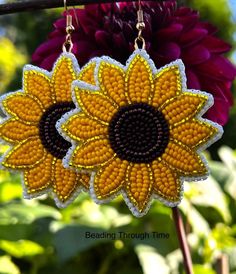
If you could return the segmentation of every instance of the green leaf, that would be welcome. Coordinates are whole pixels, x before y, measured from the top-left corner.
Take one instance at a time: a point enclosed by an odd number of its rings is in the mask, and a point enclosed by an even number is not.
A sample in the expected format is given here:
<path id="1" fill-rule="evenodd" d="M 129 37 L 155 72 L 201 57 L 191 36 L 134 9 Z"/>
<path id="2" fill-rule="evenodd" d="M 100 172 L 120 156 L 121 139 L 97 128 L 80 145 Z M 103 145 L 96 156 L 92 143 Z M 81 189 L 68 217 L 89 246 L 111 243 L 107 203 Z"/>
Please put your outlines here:
<path id="1" fill-rule="evenodd" d="M 1 256 L 0 259 L 0 274 L 20 274 L 20 270 L 18 268 L 11 260 L 10 256 Z"/>
<path id="2" fill-rule="evenodd" d="M 55 219 L 59 219 L 62 217 L 61 216 L 60 212 L 56 209 L 49 206 L 44 205 L 35 203 L 33 204 L 23 204 L 19 202 L 15 202 L 17 203 L 12 203 L 7 205 L 0 208 L 0 224 L 2 224 L 29 223 L 33 222 L 36 219 L 46 217 L 50 217 Z"/>
<path id="3" fill-rule="evenodd" d="M 209 233 L 210 229 L 209 225 L 207 222 L 194 206 L 185 198 L 184 198 L 179 206 L 184 213 L 188 221 L 191 225 L 194 233 L 195 233 L 198 235 L 203 236 L 207 233 Z"/>
<path id="4" fill-rule="evenodd" d="M 234 154 L 234 152 L 231 148 L 226 146 L 222 146 L 219 150 L 218 153 L 221 159 L 224 163 L 231 171 L 236 169 L 236 158 Z"/>
<path id="5" fill-rule="evenodd" d="M 156 274 L 158 269 L 158 274 L 168 274 L 170 273 L 170 269 L 167 263 L 165 258 L 158 253 L 155 248 L 145 245 L 138 245 L 135 247 L 135 251 L 138 257 L 143 270 L 143 274 Z"/>
<path id="6" fill-rule="evenodd" d="M 73 216 L 73 221 L 82 225 L 94 227 L 98 227 L 106 229 L 113 227 L 118 227 L 130 224 L 133 218 L 132 218 L 131 214 L 123 214 L 119 213 L 115 206 L 118 205 L 114 202 L 110 205 L 98 205 L 91 200 L 87 193 L 86 196 L 82 195 L 83 199 L 85 197 L 87 198 L 80 200 L 81 204 L 73 205 L 67 208 L 62 210 L 63 221 L 66 223 L 71 223 L 71 216 Z M 79 206 L 79 211 L 78 209 Z"/>
<path id="7" fill-rule="evenodd" d="M 19 258 L 26 257 L 30 257 L 44 253 L 44 248 L 38 244 L 34 242 L 27 240 L 20 240 L 15 242 L 11 241 L 4 240 L 0 240 L 0 249 L 4 250 L 4 251 L 12 256 Z"/>
<path id="8" fill-rule="evenodd" d="M 77 255 L 77 253 L 86 250 L 95 245 L 99 243 L 111 240 L 106 238 L 108 237 L 103 237 L 99 238 L 92 235 L 98 234 L 100 235 L 107 232 L 107 230 L 102 229 L 83 226 L 73 225 L 68 225 L 66 226 L 62 226 L 54 235 L 54 244 L 58 255 L 61 261 L 65 261 Z"/>
<path id="9" fill-rule="evenodd" d="M 0 239 L 8 240 L 12 241 L 16 241 L 22 239 L 28 239 L 34 229 L 33 223 L 32 225 L 24 224 L 13 224 L 15 225 L 9 224 L 0 224 Z"/>
<path id="10" fill-rule="evenodd" d="M 195 264 L 194 266 L 193 264 L 193 270 L 194 274 L 217 274 L 213 269 L 207 266 Z"/>
<path id="11" fill-rule="evenodd" d="M 209 164 L 211 172 L 212 177 L 219 182 L 222 187 L 224 187 L 226 180 L 229 178 L 231 173 L 229 169 L 224 163 L 215 161 L 209 161 Z"/>
<path id="12" fill-rule="evenodd" d="M 213 177 L 210 176 L 207 180 L 198 182 L 192 182 L 191 185 L 192 191 L 196 194 L 191 196 L 191 202 L 196 205 L 201 206 L 207 207 L 211 207 L 217 210 L 222 217 L 225 222 L 230 222 L 231 220 L 231 215 L 230 213 L 226 196 L 223 191 Z"/>
<path id="13" fill-rule="evenodd" d="M 21 187 L 19 176 L 9 175 L 10 174 L 6 172 L 0 171 L 0 202 L 7 202 L 11 200 L 16 198 L 20 198 L 22 195 L 22 185 Z"/>

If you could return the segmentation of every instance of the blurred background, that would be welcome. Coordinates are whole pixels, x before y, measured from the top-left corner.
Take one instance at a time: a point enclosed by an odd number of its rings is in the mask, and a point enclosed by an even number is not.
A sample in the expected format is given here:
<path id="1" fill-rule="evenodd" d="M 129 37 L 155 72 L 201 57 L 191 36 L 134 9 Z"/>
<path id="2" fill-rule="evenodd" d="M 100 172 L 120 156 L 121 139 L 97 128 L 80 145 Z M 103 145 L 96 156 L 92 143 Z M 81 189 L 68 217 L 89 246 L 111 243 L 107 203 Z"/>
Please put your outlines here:
<path id="1" fill-rule="evenodd" d="M 19 175 L 0 170 L 0 274 L 57 274 L 61 273 L 70 274 L 112 274 L 175 274 L 184 273 L 181 254 L 172 217 L 171 210 L 158 202 L 154 202 L 149 212 L 145 217 L 138 219 L 132 216 L 120 197 L 110 204 L 99 206 L 93 203 L 87 194 L 82 194 L 67 208 L 60 211 L 56 208 L 52 199 L 45 197 L 36 200 L 28 201 L 22 199 L 22 189 Z M 229 273 L 236 274 L 236 105 L 231 110 L 229 121 L 225 127 L 225 133 L 223 139 L 209 149 L 207 153 L 211 170 L 211 177 L 206 181 L 195 183 L 185 183 L 185 195 L 180 207 L 184 220 L 192 255 L 194 266 L 194 273 L 199 274 Z M 48 34 L 53 28 L 52 24 L 60 16 L 62 9 L 50 10 L 0 16 L 0 94 L 16 90 L 21 87 L 22 68 L 24 64 L 31 62 L 31 56 L 37 46 L 45 40 Z M 236 0 L 183 0 L 178 3 L 199 10 L 202 19 L 212 23 L 219 28 L 218 36 L 224 39 L 233 45 L 233 49 L 227 56 L 236 64 L 235 42 L 236 38 Z M 149 239 L 86 239 L 85 234 L 87 232 L 117 232 L 122 231 L 130 233 L 152 232 L 165 233 L 169 234 L 169 238 Z M 219 266 L 222 261 L 227 263 L 229 271 L 221 272 Z M 6 151 L 7 147 L 1 144 L 0 153 Z M 233 91 L 236 96 L 236 86 L 234 82 Z"/>

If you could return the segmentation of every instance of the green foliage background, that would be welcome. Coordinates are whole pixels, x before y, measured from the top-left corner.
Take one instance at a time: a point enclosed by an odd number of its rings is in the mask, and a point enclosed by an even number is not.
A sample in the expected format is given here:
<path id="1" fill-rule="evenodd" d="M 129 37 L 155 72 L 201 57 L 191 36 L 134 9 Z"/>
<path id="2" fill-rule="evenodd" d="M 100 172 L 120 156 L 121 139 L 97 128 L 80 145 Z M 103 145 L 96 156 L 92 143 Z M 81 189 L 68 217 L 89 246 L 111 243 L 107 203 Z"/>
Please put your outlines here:
<path id="1" fill-rule="evenodd" d="M 95 273 L 100 274 L 154 274 L 173 274 L 184 273 L 181 255 L 170 209 L 157 202 L 153 203 L 149 213 L 141 219 L 134 218 L 129 212 L 121 198 L 118 198 L 110 204 L 99 206 L 93 203 L 87 194 L 80 195 L 72 205 L 65 209 L 58 210 L 51 199 L 46 197 L 30 201 L 23 200 L 19 174 L 13 174 L 6 171 L 0 171 L 0 274 L 74 274 L 78 273 L 85 274 Z M 185 222 L 194 265 L 195 274 L 216 274 L 216 260 L 224 254 L 228 255 L 230 274 L 236 274 L 236 149 L 236 106 L 231 111 L 230 121 L 225 128 L 224 138 L 207 153 L 212 173 L 207 181 L 196 183 L 185 183 L 185 196 L 180 206 Z M 25 13 L 8 16 L 2 16 L 0 20 L 1 30 L 4 35 L 0 37 L 0 93 L 18 89 L 21 85 L 22 66 L 30 60 L 30 55 L 39 44 L 44 41 L 48 33 L 52 28 L 52 22 L 59 16 L 60 10 Z M 235 30 L 235 24 L 232 20 L 232 14 L 227 0 L 185 0 L 180 2 L 198 9 L 201 13 L 202 19 L 206 19 L 219 27 L 219 36 L 234 44 L 233 37 Z M 85 232 L 106 232 L 117 233 L 120 231 L 134 233 L 150 232 L 169 233 L 170 237 L 166 239 L 86 239 Z M 1 144 L 1 153 L 8 149 Z"/>

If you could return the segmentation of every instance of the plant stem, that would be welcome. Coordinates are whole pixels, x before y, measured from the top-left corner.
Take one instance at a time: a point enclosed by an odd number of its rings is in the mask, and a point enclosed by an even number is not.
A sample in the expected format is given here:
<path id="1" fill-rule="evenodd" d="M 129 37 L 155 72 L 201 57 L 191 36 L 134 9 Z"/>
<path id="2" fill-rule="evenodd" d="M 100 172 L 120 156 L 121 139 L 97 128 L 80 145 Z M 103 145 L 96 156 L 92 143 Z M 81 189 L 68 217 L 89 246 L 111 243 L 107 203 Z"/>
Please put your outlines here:
<path id="1" fill-rule="evenodd" d="M 193 270 L 192 261 L 190 250 L 187 241 L 186 234 L 184 228 L 182 217 L 180 212 L 178 208 L 177 207 L 173 207 L 172 209 L 172 213 L 175 224 L 179 242 L 181 250 L 183 257 L 183 262 L 186 273 L 187 274 L 193 274 Z"/>

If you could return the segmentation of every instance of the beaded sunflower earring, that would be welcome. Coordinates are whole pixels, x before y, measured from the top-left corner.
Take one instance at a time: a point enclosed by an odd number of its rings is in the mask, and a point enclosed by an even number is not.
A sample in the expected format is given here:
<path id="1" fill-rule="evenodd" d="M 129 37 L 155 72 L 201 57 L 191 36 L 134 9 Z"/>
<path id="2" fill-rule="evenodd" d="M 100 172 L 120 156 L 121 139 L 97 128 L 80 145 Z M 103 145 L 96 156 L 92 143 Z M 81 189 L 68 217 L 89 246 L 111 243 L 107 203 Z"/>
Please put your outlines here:
<path id="1" fill-rule="evenodd" d="M 91 196 L 98 203 L 108 202 L 121 193 L 127 205 L 135 216 L 140 217 L 147 213 L 152 199 L 157 199 L 168 206 L 173 207 L 180 203 L 183 193 L 183 181 L 204 180 L 208 175 L 208 169 L 206 160 L 201 152 L 211 144 L 220 138 L 223 132 L 222 127 L 201 117 L 213 103 L 213 97 L 205 92 L 187 89 L 184 64 L 180 59 L 158 69 L 150 58 L 145 49 L 145 41 L 141 34 L 145 26 L 140 2 L 139 2 L 137 30 L 139 34 L 135 40 L 135 50 L 128 60 L 125 66 L 108 57 L 104 56 L 96 60 L 96 68 L 94 74 L 95 86 L 90 86 L 81 81 L 75 81 L 73 85 L 73 96 L 77 109 L 65 115 L 58 121 L 57 125 L 62 135 L 72 142 L 73 146 L 64 159 L 65 166 L 92 172 L 90 183 Z"/>
<path id="2" fill-rule="evenodd" d="M 41 195 L 48 192 L 53 194 L 56 203 L 58 207 L 64 207 L 73 201 L 81 190 L 88 190 L 89 175 L 80 173 L 64 168 L 62 164 L 62 159 L 70 147 L 70 143 L 62 138 L 58 133 L 55 127 L 56 122 L 62 115 L 75 107 L 71 97 L 71 82 L 77 79 L 92 84 L 91 70 L 92 72 L 96 64 L 90 64 L 80 71 L 76 58 L 71 52 L 73 46 L 71 35 L 73 30 L 72 17 L 67 10 L 66 1 L 64 1 L 65 7 L 67 14 L 67 23 L 66 30 L 67 34 L 63 48 L 63 52 L 57 60 L 51 72 L 29 65 L 25 65 L 23 73 L 23 86 L 21 90 L 16 92 L 10 93 L 1 97 L 1 106 L 7 117 L 0 125 L 0 137 L 11 146 L 7 153 L 2 157 L 1 162 L 2 167 L 12 170 L 22 171 L 24 175 L 22 180 L 24 191 L 24 197 L 30 199 Z"/>

